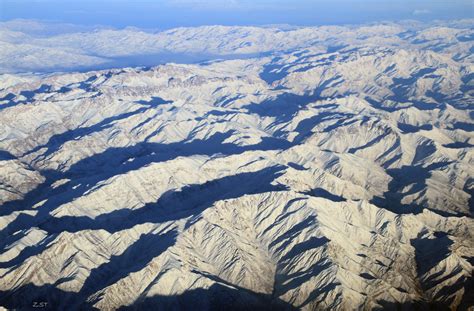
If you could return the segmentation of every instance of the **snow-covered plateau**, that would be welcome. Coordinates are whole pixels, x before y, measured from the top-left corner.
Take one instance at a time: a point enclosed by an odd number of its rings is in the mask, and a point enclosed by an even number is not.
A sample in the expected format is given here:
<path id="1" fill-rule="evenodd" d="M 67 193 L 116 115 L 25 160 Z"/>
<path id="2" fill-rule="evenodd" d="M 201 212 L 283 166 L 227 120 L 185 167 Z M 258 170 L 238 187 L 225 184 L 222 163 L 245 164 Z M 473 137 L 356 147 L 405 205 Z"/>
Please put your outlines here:
<path id="1" fill-rule="evenodd" d="M 235 27 L 213 26 L 146 32 L 133 28 L 54 32 L 46 33 L 50 26 L 30 21 L 0 22 L 0 234 L 0 306 L 8 309 L 103 310 L 329 310 L 418 309 L 474 310 L 473 266 L 474 262 L 474 20 L 430 23 L 403 22 L 352 26 L 300 27 Z M 159 55 L 170 55 L 171 62 L 157 66 L 125 67 L 126 62 L 142 58 L 162 64 Z"/>

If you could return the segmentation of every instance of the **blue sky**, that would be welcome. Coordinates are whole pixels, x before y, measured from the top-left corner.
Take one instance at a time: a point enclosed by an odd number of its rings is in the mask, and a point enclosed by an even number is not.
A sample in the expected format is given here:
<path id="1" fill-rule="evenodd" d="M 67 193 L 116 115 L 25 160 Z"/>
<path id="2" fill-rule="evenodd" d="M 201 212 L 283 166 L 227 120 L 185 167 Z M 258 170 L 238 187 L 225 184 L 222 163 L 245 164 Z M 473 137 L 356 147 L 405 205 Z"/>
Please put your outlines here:
<path id="1" fill-rule="evenodd" d="M 473 0 L 226 0 L 113 0 L 0 0 L 0 20 L 7 20 L 19 18 L 47 20 L 89 25 L 107 25 L 117 27 L 135 26 L 145 28 L 169 28 L 181 26 L 193 26 L 214 24 L 235 25 L 289 24 L 298 25 L 349 24 L 390 20 L 413 19 L 422 20 L 474 18 Z"/>

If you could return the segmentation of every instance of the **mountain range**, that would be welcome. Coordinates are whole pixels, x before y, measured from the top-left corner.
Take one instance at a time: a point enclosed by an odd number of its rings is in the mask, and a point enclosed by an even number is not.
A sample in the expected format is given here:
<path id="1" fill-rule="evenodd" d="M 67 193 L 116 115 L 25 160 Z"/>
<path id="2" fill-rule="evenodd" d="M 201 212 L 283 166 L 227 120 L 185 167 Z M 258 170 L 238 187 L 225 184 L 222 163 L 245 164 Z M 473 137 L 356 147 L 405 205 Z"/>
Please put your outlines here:
<path id="1" fill-rule="evenodd" d="M 30 20 L 0 23 L 0 268 L 0 306 L 14 310 L 40 305 L 48 309 L 86 310 L 147 309 L 169 310 L 262 309 L 302 310 L 443 309 L 473 310 L 474 220 L 474 96 L 473 20 L 429 23 L 405 22 L 350 26 L 299 27 L 287 26 L 249 27 L 210 26 L 159 31 L 65 28 L 63 32 L 40 33 L 51 26 Z"/>

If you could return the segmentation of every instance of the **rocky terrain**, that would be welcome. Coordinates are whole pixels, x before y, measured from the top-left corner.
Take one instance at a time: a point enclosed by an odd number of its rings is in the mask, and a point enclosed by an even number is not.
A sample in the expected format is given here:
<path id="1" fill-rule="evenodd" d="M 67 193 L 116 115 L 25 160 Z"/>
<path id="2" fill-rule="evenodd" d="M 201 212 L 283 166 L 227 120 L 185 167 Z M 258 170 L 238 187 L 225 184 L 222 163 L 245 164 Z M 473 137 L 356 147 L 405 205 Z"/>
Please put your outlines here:
<path id="1" fill-rule="evenodd" d="M 46 309 L 75 310 L 157 309 L 162 310 L 252 309 L 315 310 L 430 309 L 473 310 L 474 214 L 474 104 L 473 21 L 458 21 L 427 25 L 408 22 L 361 26 L 340 26 L 287 29 L 219 26 L 175 29 L 153 34 L 130 29 L 54 34 L 42 38 L 4 23 L 0 27 L 0 184 L 0 307 L 22 309 L 45 303 Z M 206 55 L 207 61 L 194 64 L 172 63 L 149 67 L 77 71 L 78 67 L 101 66 L 115 58 L 168 52 Z"/>

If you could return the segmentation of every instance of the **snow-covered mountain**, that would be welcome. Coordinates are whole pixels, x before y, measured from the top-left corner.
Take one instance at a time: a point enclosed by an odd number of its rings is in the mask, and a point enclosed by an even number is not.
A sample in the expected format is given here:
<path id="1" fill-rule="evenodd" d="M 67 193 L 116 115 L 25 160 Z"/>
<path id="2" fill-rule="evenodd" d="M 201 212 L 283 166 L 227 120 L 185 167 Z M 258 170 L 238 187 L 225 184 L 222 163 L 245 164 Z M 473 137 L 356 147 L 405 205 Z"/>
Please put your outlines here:
<path id="1" fill-rule="evenodd" d="M 82 27 L 65 24 L 48 24 L 25 20 L 17 20 L 6 22 L 0 22 L 0 73 L 10 73 L 38 71 L 45 72 L 117 68 L 131 65 L 135 66 L 152 65 L 167 62 L 192 63 L 219 58 L 230 59 L 262 56 L 279 51 L 285 52 L 297 49 L 311 48 L 323 51 L 335 51 L 345 46 L 379 46 L 399 48 L 410 50 L 433 50 L 440 53 L 448 53 L 457 59 L 466 57 L 472 62 L 473 20 L 464 20 L 452 22 L 439 22 L 433 25 L 416 22 L 407 22 L 376 24 L 364 26 L 281 27 L 206 26 L 193 28 L 180 28 L 161 31 L 146 31 L 135 28 L 115 29 L 101 27 L 92 31 Z"/>
<path id="2" fill-rule="evenodd" d="M 474 106 L 473 21 L 457 21 L 429 25 L 410 22 L 363 26 L 301 28 L 207 27 L 175 29 L 151 34 L 134 29 L 55 33 L 42 37 L 21 27 L 22 23 L 3 23 L 0 28 L 0 161 L 0 306 L 19 309 L 40 306 L 56 310 L 121 309 L 153 310 L 259 309 L 348 310 L 434 308 L 473 309 L 474 214 Z M 164 64 L 159 66 L 60 73 L 50 71 L 102 66 L 117 57 L 171 53 L 178 55 L 206 55 L 221 59 L 194 64 Z M 33 74 L 24 71 L 45 71 L 49 73 Z"/>

